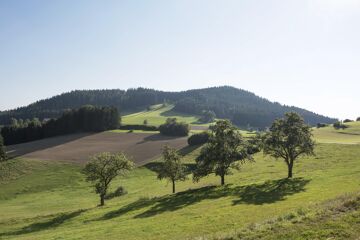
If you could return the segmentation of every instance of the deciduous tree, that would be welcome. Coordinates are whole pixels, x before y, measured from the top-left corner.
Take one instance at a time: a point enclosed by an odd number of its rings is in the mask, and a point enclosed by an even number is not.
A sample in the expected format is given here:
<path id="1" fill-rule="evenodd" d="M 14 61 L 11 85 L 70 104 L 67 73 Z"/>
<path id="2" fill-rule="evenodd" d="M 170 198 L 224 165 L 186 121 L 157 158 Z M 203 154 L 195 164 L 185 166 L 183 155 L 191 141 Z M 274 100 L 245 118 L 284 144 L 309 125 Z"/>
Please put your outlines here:
<path id="1" fill-rule="evenodd" d="M 162 165 L 159 170 L 158 179 L 168 179 L 172 184 L 172 192 L 175 193 L 175 185 L 176 181 L 182 181 L 186 180 L 186 169 L 185 165 L 181 162 L 181 157 L 175 149 L 168 146 L 165 146 L 162 153 L 163 158 L 163 162 Z"/>
<path id="2" fill-rule="evenodd" d="M 196 169 L 194 172 L 194 181 L 199 181 L 200 178 L 212 173 L 214 173 L 221 178 L 221 185 L 225 185 L 225 176 L 231 173 L 230 169 L 232 168 L 239 169 L 240 165 L 239 164 L 248 160 L 252 160 L 251 155 L 248 154 L 247 147 L 248 145 L 236 128 L 227 120 L 219 120 L 211 129 L 210 136 L 207 144 L 202 149 L 200 154 L 196 160 Z"/>
<path id="3" fill-rule="evenodd" d="M 288 178 L 292 178 L 293 174 L 293 168 L 295 160 L 304 155 L 314 155 L 314 149 L 315 143 L 312 138 L 311 127 L 307 125 L 301 117 L 297 113 L 291 112 L 290 113 L 286 113 L 284 118 L 278 119 L 274 121 L 270 129 L 270 131 L 265 134 L 263 147 L 264 153 L 269 155 L 275 158 L 282 158 L 287 165 L 288 169 Z"/>
<path id="4" fill-rule="evenodd" d="M 106 194 L 111 182 L 114 178 L 118 176 L 123 175 L 133 168 L 134 165 L 132 161 L 128 160 L 128 159 L 124 153 L 111 154 L 111 153 L 104 152 L 93 156 L 89 162 L 88 162 L 82 172 L 86 175 L 86 180 L 92 183 L 95 189 L 95 191 L 100 197 L 100 206 L 103 206 Z"/>

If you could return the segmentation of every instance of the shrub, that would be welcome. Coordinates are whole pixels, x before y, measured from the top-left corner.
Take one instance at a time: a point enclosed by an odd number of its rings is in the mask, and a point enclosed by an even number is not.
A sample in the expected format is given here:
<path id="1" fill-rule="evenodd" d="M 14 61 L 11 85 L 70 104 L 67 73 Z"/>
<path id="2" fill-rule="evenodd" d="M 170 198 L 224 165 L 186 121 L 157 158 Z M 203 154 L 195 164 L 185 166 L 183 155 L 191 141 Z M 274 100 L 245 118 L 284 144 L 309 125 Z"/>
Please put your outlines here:
<path id="1" fill-rule="evenodd" d="M 199 145 L 203 144 L 207 142 L 209 138 L 209 133 L 206 131 L 203 132 L 191 135 L 188 139 L 188 141 L 187 139 L 188 145 L 192 146 Z"/>
<path id="2" fill-rule="evenodd" d="M 360 121 L 360 117 L 359 116 L 356 120 L 356 121 Z"/>
<path id="3" fill-rule="evenodd" d="M 3 139 L 1 135 L 0 136 L 0 162 L 6 160 L 6 158 L 7 158 L 5 149 L 3 145 Z"/>
<path id="4" fill-rule="evenodd" d="M 168 118 L 165 123 L 159 126 L 159 130 L 161 134 L 167 135 L 170 136 L 187 136 L 189 132 L 189 125 L 185 123 L 181 122 L 177 122 L 176 118 Z"/>
<path id="5" fill-rule="evenodd" d="M 353 120 L 347 119 L 346 119 L 343 121 L 344 123 L 353 122 Z"/>
<path id="6" fill-rule="evenodd" d="M 105 197 L 105 199 L 111 199 L 115 197 L 119 197 L 127 194 L 127 192 L 124 187 L 121 186 L 117 188 L 114 192 L 110 193 L 108 193 Z"/>
<path id="7" fill-rule="evenodd" d="M 215 120 L 216 116 L 215 112 L 210 110 L 203 110 L 202 112 L 200 121 L 206 123 L 213 122 Z"/>
<path id="8" fill-rule="evenodd" d="M 260 134 L 255 135 L 257 136 L 251 137 L 249 138 L 247 142 L 248 144 L 247 149 L 247 153 L 251 155 L 260 152 L 262 149 L 262 138 Z"/>
<path id="9" fill-rule="evenodd" d="M 318 123 L 317 126 L 317 128 L 322 128 L 327 126 L 327 124 L 322 123 Z"/>
<path id="10" fill-rule="evenodd" d="M 154 126 L 146 125 L 138 125 L 134 124 L 136 125 L 123 125 L 119 127 L 119 129 L 124 130 L 135 130 L 152 131 L 158 131 L 158 127 Z"/>
<path id="11" fill-rule="evenodd" d="M 333 127 L 338 130 L 339 129 L 343 129 L 347 128 L 347 126 L 340 122 L 337 122 L 333 124 Z"/>

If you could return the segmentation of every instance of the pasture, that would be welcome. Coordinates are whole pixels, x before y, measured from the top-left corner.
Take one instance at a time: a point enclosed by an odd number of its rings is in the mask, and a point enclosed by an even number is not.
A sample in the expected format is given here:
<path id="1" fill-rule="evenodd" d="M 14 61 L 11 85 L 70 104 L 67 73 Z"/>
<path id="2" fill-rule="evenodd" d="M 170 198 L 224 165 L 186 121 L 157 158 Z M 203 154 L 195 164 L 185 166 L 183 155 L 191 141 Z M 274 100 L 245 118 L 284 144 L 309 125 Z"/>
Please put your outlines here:
<path id="1" fill-rule="evenodd" d="M 334 228 L 339 239 L 356 239 L 360 226 L 357 215 L 343 215 L 337 213 L 338 218 L 330 219 L 322 214 L 338 209 L 333 206 L 323 208 L 328 202 L 345 194 L 356 195 L 360 187 L 360 147 L 355 142 L 351 144 L 327 133 L 331 129 L 317 129 L 315 135 L 318 143 L 316 147 L 316 156 L 301 158 L 294 167 L 294 178 L 290 180 L 286 179 L 286 165 L 280 160 L 276 160 L 259 153 L 254 156 L 255 162 L 242 165 L 240 172 L 233 170 L 234 174 L 226 177 L 226 186 L 219 187 L 219 177 L 212 175 L 203 179 L 197 183 L 193 183 L 190 174 L 188 180 L 177 183 L 178 194 L 170 194 L 171 186 L 165 181 L 157 180 L 158 159 L 148 162 L 132 171 L 128 176 L 119 178 L 112 184 L 112 190 L 121 185 L 128 191 L 127 195 L 108 200 L 104 207 L 97 207 L 98 197 L 89 186 L 80 172 L 83 165 L 75 162 L 85 162 L 70 160 L 64 163 L 64 157 L 50 161 L 35 155 L 28 155 L 10 160 L 1 169 L 5 174 L 0 195 L 0 239 L 160 239 L 198 239 L 198 237 L 211 238 L 218 236 L 240 236 L 245 239 L 326 239 L 334 235 Z M 58 146 L 64 154 L 72 143 L 74 149 L 89 149 L 102 144 L 96 136 L 90 135 L 73 140 Z M 184 147 L 183 142 L 179 145 L 189 172 L 193 168 L 194 159 L 199 153 L 201 147 Z M 134 136 L 124 133 L 110 133 L 121 136 Z M 91 145 L 81 145 L 76 141 L 84 141 Z M 55 150 L 55 146 L 38 151 Z M 109 146 L 115 140 L 110 137 Z M 279 230 L 273 233 L 274 225 Z M 322 143 L 328 141 L 339 143 Z M 49 158 L 52 153 L 47 151 Z M 139 142 L 137 138 L 132 143 Z M 121 144 L 115 147 L 120 149 Z"/>
<path id="2" fill-rule="evenodd" d="M 348 128 L 336 130 L 333 126 L 329 126 L 322 128 L 314 128 L 313 133 L 315 138 L 318 142 L 325 143 L 349 144 L 360 144 L 360 122 L 351 122 L 344 125 L 348 126 Z"/>
<path id="3" fill-rule="evenodd" d="M 121 122 L 125 125 L 128 124 L 143 124 L 146 119 L 149 125 L 158 126 L 164 123 L 167 118 L 176 118 L 180 122 L 184 122 L 192 125 L 201 126 L 207 126 L 210 124 L 204 124 L 200 122 L 200 116 L 196 116 L 188 114 L 180 113 L 173 111 L 174 105 L 169 105 L 163 106 L 163 103 L 158 105 L 154 105 L 150 107 L 150 109 L 122 116 Z"/>

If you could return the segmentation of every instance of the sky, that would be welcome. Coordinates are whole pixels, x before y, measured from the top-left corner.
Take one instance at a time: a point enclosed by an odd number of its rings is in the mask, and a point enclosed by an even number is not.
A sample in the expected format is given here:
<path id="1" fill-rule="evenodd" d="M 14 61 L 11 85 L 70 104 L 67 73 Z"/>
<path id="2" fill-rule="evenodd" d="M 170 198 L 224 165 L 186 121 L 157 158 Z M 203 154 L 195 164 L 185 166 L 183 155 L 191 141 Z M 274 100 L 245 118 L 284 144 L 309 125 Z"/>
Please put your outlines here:
<path id="1" fill-rule="evenodd" d="M 304 108 L 328 116 L 342 119 L 349 118 L 353 119 L 360 116 L 360 0 L 216 0 L 131 0 L 127 1 L 115 0 L 75 0 L 1 0 L 0 8 L 0 111 L 26 105 L 35 101 L 75 89 L 103 89 L 144 87 L 172 91 L 227 85 L 247 90 L 273 101 Z"/>

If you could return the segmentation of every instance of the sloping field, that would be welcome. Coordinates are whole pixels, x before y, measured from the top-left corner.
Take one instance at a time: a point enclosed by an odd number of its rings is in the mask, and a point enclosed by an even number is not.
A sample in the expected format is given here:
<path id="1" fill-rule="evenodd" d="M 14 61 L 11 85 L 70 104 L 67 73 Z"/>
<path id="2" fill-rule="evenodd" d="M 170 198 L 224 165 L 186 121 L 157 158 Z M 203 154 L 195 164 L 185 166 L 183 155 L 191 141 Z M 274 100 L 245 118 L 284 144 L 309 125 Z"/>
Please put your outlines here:
<path id="1" fill-rule="evenodd" d="M 313 132 L 315 138 L 317 142 L 322 143 L 327 143 L 348 144 L 360 144 L 360 122 L 350 122 L 352 123 L 348 123 L 344 124 L 349 127 L 348 128 L 341 130 L 337 130 L 332 127 L 334 126 L 329 126 L 322 128 L 315 128 Z"/>
<path id="2" fill-rule="evenodd" d="M 67 162 L 40 160 L 22 158 L 12 159 L 5 163 L 10 175 L 2 184 L 0 194 L 0 239 L 125 239 L 129 240 L 148 239 L 152 240 L 183 239 L 280 239 L 284 240 L 293 239 L 359 239 L 359 208 L 355 205 L 360 184 L 360 145 L 343 143 L 342 133 L 336 132 L 336 137 L 329 137 L 328 141 L 337 141 L 342 144 L 330 143 L 321 143 L 321 139 L 331 128 L 314 130 L 317 142 L 315 156 L 304 157 L 295 162 L 294 179 L 285 179 L 287 172 L 285 163 L 259 153 L 254 156 L 255 162 L 242 165 L 240 170 L 226 177 L 226 186 L 219 186 L 219 177 L 211 175 L 194 184 L 190 171 L 194 165 L 194 161 L 202 147 L 188 147 L 183 149 L 184 161 L 188 167 L 189 173 L 187 181 L 177 183 L 177 194 L 170 194 L 171 187 L 166 180 L 161 181 L 157 180 L 157 170 L 160 163 L 156 160 L 136 168 L 126 176 L 115 179 L 111 186 L 111 191 L 122 185 L 127 191 L 126 195 L 107 200 L 105 207 L 97 207 L 99 199 L 81 173 L 82 165 Z M 130 146 L 143 146 L 152 142 L 180 141 L 181 139 L 155 140 L 162 136 L 151 134 L 145 135 L 108 133 L 90 135 L 67 136 L 67 141 L 52 147 L 56 139 L 49 139 L 47 147 L 36 151 L 48 151 L 53 148 L 62 148 L 71 144 L 74 152 L 87 148 L 94 148 L 100 145 L 112 145 L 111 141 L 134 138 Z M 345 197 L 344 204 L 333 204 L 328 208 L 319 208 L 332 199 L 336 201 L 340 195 Z M 348 128 L 349 135 L 356 134 L 356 128 Z"/>
<path id="3" fill-rule="evenodd" d="M 180 138 L 168 137 L 158 134 L 136 133 L 124 133 L 102 132 L 103 133 L 87 134 L 77 134 L 57 137 L 44 139 L 27 143 L 9 146 L 7 149 L 11 156 L 20 156 L 27 158 L 45 160 L 61 160 L 65 161 L 83 163 L 87 161 L 91 155 L 101 152 L 116 152 L 123 151 L 133 158 L 134 162 L 139 165 L 143 164 L 157 157 L 161 152 L 162 147 L 166 144 L 179 149 L 185 147 L 187 144 L 187 138 L 185 137 Z"/>
<path id="4" fill-rule="evenodd" d="M 200 237 L 220 233 L 230 233 L 243 228 L 251 229 L 258 224 L 286 215 L 288 219 L 312 205 L 334 198 L 340 195 L 359 190 L 360 166 L 360 149 L 358 145 L 344 144 L 319 144 L 316 149 L 316 156 L 303 158 L 295 164 L 293 180 L 286 180 L 286 165 L 281 161 L 277 161 L 260 153 L 255 156 L 255 163 L 244 164 L 240 172 L 236 171 L 225 179 L 228 185 L 219 187 L 219 178 L 212 175 L 203 179 L 198 183 L 193 183 L 190 174 L 188 180 L 177 184 L 178 194 L 170 194 L 171 186 L 165 181 L 158 181 L 154 166 L 156 161 L 137 168 L 126 177 L 117 178 L 112 184 L 112 191 L 119 186 L 124 186 L 129 194 L 106 201 L 106 207 L 97 207 L 98 197 L 84 180 L 79 164 L 69 164 L 53 161 L 16 159 L 10 160 L 9 164 L 13 164 L 13 168 L 27 171 L 2 185 L 0 193 L 0 239 L 126 239 L 130 240 L 147 239 L 202 239 Z M 336 233 L 343 233 L 340 238 L 331 231 L 323 235 L 312 235 L 302 238 L 281 237 L 277 239 L 356 239 L 346 235 L 347 228 L 342 224 L 328 228 L 336 229 Z M 199 147 L 185 156 L 186 163 L 191 164 L 200 151 Z"/>
<path id="5" fill-rule="evenodd" d="M 170 105 L 164 106 L 161 104 L 157 105 L 153 105 L 150 109 L 126 115 L 122 117 L 122 124 L 143 124 L 144 120 L 147 120 L 147 124 L 157 126 L 163 124 L 167 118 L 177 118 L 177 120 L 181 122 L 185 122 L 192 125 L 207 126 L 210 124 L 203 124 L 199 121 L 200 117 L 193 115 L 181 113 L 173 111 L 174 105 Z"/>

